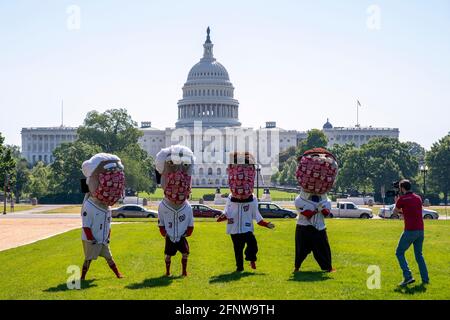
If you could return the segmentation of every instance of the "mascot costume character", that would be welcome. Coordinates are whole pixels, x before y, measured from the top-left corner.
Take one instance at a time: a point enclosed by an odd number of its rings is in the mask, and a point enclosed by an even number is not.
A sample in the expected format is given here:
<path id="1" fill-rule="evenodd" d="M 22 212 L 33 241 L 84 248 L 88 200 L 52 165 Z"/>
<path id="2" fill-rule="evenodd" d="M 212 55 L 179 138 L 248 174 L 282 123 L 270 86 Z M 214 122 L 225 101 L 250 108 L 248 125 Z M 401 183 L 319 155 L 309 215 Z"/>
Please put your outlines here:
<path id="1" fill-rule="evenodd" d="M 338 166 L 334 155 L 325 149 L 321 148 L 315 148 L 305 152 L 298 160 L 298 167 L 295 175 L 302 190 L 295 201 L 296 208 L 299 213 L 297 223 L 295 237 L 295 268 L 294 272 L 298 272 L 302 263 L 309 253 L 312 251 L 315 259 L 323 271 L 332 272 L 336 271 L 332 266 L 331 251 L 327 236 L 324 218 L 330 214 L 331 206 L 331 201 L 327 198 L 327 193 L 333 186 L 338 170 Z"/>
<path id="2" fill-rule="evenodd" d="M 233 243 L 237 270 L 235 271 L 240 272 L 244 270 L 244 263 L 243 252 L 245 247 L 245 260 L 250 262 L 251 269 L 256 269 L 256 264 L 258 248 L 256 239 L 254 233 L 253 219 L 257 221 L 258 225 L 272 229 L 275 227 L 272 223 L 264 221 L 258 209 L 258 199 L 253 195 L 254 183 L 256 173 L 254 156 L 247 152 L 243 153 L 235 152 L 230 154 L 230 161 L 227 169 L 228 177 L 228 181 L 231 193 L 227 200 L 224 212 L 217 220 L 218 222 L 227 220 L 227 234 L 230 234 Z"/>
<path id="3" fill-rule="evenodd" d="M 111 213 L 110 206 L 114 205 L 119 199 L 123 197 L 125 182 L 124 168 L 119 157 L 114 155 L 105 153 L 95 154 L 91 159 L 85 161 L 82 165 L 82 171 L 86 179 L 82 179 L 82 191 L 86 193 L 81 212 L 82 218 L 82 240 L 85 258 L 82 270 L 81 280 L 85 279 L 92 260 L 96 260 L 99 255 L 105 258 L 109 266 L 118 278 L 124 277 L 119 271 L 113 259 L 109 246 L 111 230 Z"/>
<path id="4" fill-rule="evenodd" d="M 192 208 L 188 201 L 191 191 L 191 178 L 194 161 L 194 156 L 192 151 L 187 147 L 179 145 L 173 145 L 169 147 L 161 150 L 156 156 L 155 164 L 156 170 L 156 179 L 164 191 L 164 198 L 161 202 L 158 208 L 158 225 L 162 236 L 165 237 L 165 254 L 166 276 L 170 275 L 171 256 L 175 256 L 178 250 L 182 255 L 182 275 L 187 277 L 187 265 L 189 253 L 189 245 L 186 237 L 191 236 L 194 228 L 194 221 Z"/>

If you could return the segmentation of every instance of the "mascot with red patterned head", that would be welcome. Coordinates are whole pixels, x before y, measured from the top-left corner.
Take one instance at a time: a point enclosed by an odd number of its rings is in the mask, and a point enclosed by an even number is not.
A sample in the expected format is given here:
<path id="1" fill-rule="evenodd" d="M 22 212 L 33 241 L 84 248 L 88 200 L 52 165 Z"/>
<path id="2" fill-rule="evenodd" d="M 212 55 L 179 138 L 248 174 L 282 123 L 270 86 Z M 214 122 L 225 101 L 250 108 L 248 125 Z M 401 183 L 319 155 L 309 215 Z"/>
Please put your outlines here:
<path id="1" fill-rule="evenodd" d="M 296 177 L 301 190 L 295 201 L 295 205 L 298 213 L 295 241 L 295 268 L 294 272 L 298 272 L 302 263 L 309 253 L 312 251 L 314 256 L 320 267 L 323 271 L 334 272 L 335 270 L 332 266 L 331 249 L 328 240 L 324 218 L 330 215 L 331 211 L 331 201 L 328 199 L 327 194 L 333 186 L 337 175 L 338 169 L 337 161 L 333 154 L 323 148 L 314 148 L 305 152 L 298 159 L 298 165 L 296 173 Z"/>
<path id="2" fill-rule="evenodd" d="M 157 183 L 161 185 L 165 197 L 161 202 L 158 208 L 158 224 L 161 234 L 165 239 L 165 252 L 166 275 L 170 276 L 171 257 L 176 255 L 178 250 L 182 255 L 182 275 L 187 277 L 187 264 L 190 251 L 188 242 L 186 238 L 192 235 L 194 227 L 193 211 L 191 206 L 188 201 L 191 191 L 191 180 L 195 157 L 192 151 L 188 147 L 180 145 L 174 145 L 163 149 L 156 155 L 155 163 L 156 171 L 155 169 Z"/>
<path id="3" fill-rule="evenodd" d="M 256 269 L 256 264 L 258 248 L 254 233 L 253 219 L 258 225 L 272 229 L 275 227 L 271 222 L 266 222 L 260 214 L 258 206 L 258 200 L 253 194 L 256 171 L 255 167 L 256 163 L 253 155 L 248 152 L 232 152 L 230 155 L 229 164 L 227 169 L 229 186 L 231 193 L 227 200 L 224 212 L 217 221 L 227 221 L 227 234 L 230 234 L 233 244 L 236 262 L 236 271 L 241 273 L 244 269 L 244 261 L 243 252 L 245 247 L 245 260 L 249 261 L 252 269 Z"/>
<path id="4" fill-rule="evenodd" d="M 115 155 L 104 153 L 98 153 L 82 164 L 82 171 L 86 179 L 82 179 L 82 189 L 86 194 L 81 211 L 82 217 L 82 239 L 85 258 L 83 266 L 81 279 L 84 280 L 90 266 L 92 260 L 96 260 L 99 255 L 105 258 L 109 266 L 118 278 L 123 278 L 122 274 L 118 271 L 117 267 L 112 257 L 109 246 L 111 231 L 111 211 L 110 206 L 114 205 L 123 196 L 125 185 L 124 167 L 121 162 L 120 158 Z"/>

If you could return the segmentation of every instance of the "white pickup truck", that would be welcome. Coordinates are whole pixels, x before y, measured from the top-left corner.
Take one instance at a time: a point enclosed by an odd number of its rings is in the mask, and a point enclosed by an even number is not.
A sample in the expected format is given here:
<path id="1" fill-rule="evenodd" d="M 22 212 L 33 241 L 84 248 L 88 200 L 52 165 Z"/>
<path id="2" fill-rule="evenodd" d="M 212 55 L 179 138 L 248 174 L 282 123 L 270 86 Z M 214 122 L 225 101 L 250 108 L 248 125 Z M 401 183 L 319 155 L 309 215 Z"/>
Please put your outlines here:
<path id="1" fill-rule="evenodd" d="M 359 218 L 368 219 L 373 217 L 373 214 L 371 209 L 365 208 L 360 208 L 352 202 L 338 202 L 331 210 L 331 217 L 348 218 Z"/>

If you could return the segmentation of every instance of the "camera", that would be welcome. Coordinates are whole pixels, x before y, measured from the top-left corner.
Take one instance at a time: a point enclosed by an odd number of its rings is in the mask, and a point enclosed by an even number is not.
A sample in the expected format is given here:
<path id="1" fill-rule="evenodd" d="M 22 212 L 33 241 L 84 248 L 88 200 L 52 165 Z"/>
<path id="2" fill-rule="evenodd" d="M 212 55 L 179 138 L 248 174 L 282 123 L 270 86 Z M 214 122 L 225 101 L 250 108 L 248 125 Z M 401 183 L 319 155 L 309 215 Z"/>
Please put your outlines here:
<path id="1" fill-rule="evenodd" d="M 391 188 L 394 190 L 390 190 L 386 191 L 385 196 L 386 197 L 395 197 L 399 196 L 400 190 L 400 181 L 394 181 L 391 186 Z"/>

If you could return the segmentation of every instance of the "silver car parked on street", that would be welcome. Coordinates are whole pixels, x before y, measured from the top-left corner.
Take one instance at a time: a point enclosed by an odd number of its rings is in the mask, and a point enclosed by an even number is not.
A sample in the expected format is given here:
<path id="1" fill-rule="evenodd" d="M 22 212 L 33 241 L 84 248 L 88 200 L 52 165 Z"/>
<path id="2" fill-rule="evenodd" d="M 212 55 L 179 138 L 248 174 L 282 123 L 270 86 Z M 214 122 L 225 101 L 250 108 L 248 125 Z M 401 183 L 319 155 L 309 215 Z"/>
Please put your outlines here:
<path id="1" fill-rule="evenodd" d="M 112 209 L 112 217 L 115 218 L 156 218 L 158 214 L 157 215 L 157 211 L 149 210 L 140 205 L 136 205 L 128 204 L 122 206 L 118 208 Z"/>

